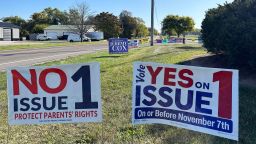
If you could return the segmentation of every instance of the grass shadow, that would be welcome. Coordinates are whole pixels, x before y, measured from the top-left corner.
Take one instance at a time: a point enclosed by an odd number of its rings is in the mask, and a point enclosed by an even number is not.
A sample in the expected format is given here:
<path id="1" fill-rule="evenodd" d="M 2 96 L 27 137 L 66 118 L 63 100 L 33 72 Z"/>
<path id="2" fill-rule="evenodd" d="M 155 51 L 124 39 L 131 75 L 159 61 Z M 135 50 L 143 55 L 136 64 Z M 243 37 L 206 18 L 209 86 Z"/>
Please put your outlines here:
<path id="1" fill-rule="evenodd" d="M 202 49 L 202 47 L 198 47 L 188 46 L 177 46 L 176 49 L 185 50 L 195 50 Z"/>
<path id="2" fill-rule="evenodd" d="M 109 56 L 104 56 L 94 57 L 92 57 L 97 59 L 106 58 L 118 58 L 122 56 L 113 55 L 111 56 L 110 54 Z"/>
<path id="3" fill-rule="evenodd" d="M 197 57 L 196 58 L 181 62 L 175 64 L 185 65 L 196 66 L 213 68 L 217 68 L 232 69 L 238 69 L 239 71 L 239 79 L 242 84 L 243 82 L 243 85 L 254 86 L 256 89 L 256 74 L 255 70 L 252 69 L 247 66 L 232 67 L 228 62 L 227 57 L 224 55 L 217 55 L 211 54 L 207 56 Z"/>
<path id="4" fill-rule="evenodd" d="M 223 68 L 228 69 L 226 68 L 231 68 L 228 64 L 225 56 L 223 55 L 212 55 L 211 53 L 211 55 L 199 57 L 196 57 L 196 58 L 181 62 L 180 62 L 176 64 L 184 65 L 199 66 L 204 67 L 219 68 Z"/>

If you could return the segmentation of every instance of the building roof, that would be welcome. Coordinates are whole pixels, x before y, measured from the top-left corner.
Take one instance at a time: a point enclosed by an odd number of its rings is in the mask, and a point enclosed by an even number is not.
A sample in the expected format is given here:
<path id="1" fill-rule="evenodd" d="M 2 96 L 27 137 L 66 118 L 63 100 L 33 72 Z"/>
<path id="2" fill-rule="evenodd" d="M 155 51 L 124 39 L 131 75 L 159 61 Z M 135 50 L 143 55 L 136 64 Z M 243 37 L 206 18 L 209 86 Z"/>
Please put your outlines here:
<path id="1" fill-rule="evenodd" d="M 73 25 L 52 25 L 48 27 L 43 30 L 76 30 L 77 28 Z M 89 27 L 89 32 L 94 31 L 93 26 L 89 25 L 91 26 L 87 26 Z"/>
<path id="2" fill-rule="evenodd" d="M 16 28 L 21 29 L 21 27 L 13 24 L 12 23 L 0 22 L 0 27 L 5 28 Z"/>
<path id="3" fill-rule="evenodd" d="M 44 29 L 47 30 L 63 30 L 72 29 L 76 29 L 75 26 L 71 25 L 52 25 Z"/>

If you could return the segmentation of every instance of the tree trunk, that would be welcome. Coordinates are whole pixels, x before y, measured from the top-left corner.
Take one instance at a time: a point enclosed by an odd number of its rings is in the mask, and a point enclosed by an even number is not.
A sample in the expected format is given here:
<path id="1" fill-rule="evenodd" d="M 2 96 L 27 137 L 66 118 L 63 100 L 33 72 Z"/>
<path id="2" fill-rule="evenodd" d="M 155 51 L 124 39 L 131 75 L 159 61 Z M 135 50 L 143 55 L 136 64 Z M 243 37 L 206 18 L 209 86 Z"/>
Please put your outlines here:
<path id="1" fill-rule="evenodd" d="M 186 43 L 185 34 L 183 36 L 183 44 L 185 44 Z"/>

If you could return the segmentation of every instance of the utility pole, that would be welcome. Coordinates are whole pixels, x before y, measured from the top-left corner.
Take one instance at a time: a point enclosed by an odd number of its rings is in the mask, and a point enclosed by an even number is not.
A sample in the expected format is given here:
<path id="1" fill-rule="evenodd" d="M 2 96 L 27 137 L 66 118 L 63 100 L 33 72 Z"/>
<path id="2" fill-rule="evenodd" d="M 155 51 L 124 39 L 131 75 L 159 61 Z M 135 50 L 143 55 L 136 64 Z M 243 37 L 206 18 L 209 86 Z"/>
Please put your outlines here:
<path id="1" fill-rule="evenodd" d="M 154 0 L 151 0 L 151 44 L 149 45 L 153 46 L 154 44 Z"/>

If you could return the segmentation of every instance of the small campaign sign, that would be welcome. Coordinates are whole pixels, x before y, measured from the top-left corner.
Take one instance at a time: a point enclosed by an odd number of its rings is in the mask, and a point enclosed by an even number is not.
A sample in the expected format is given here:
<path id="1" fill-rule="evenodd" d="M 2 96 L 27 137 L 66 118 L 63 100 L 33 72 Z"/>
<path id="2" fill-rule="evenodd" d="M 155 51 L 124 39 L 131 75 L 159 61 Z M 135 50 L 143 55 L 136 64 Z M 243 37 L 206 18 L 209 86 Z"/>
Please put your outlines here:
<path id="1" fill-rule="evenodd" d="M 33 124 L 65 123 L 92 122 L 102 122 L 101 90 L 100 85 L 100 67 L 99 63 L 90 63 L 86 64 L 67 65 L 55 66 L 16 67 L 8 69 L 7 73 L 8 99 L 8 117 L 10 125 Z"/>
<path id="2" fill-rule="evenodd" d="M 150 124 L 154 123 L 171 125 L 200 132 L 235 140 L 238 140 L 238 70 L 210 68 L 196 67 L 192 66 L 172 65 L 152 63 L 142 62 L 135 62 L 133 70 L 133 83 L 132 116 L 132 124 Z"/>
<path id="3" fill-rule="evenodd" d="M 183 43 L 183 38 L 170 37 L 172 38 L 169 39 L 169 43 Z"/>
<path id="4" fill-rule="evenodd" d="M 128 48 L 138 48 L 139 46 L 139 40 L 129 40 L 128 43 Z"/>
<path id="5" fill-rule="evenodd" d="M 109 53 L 112 54 L 119 54 L 128 53 L 128 39 L 126 38 L 113 38 L 109 39 Z"/>

